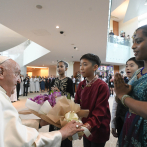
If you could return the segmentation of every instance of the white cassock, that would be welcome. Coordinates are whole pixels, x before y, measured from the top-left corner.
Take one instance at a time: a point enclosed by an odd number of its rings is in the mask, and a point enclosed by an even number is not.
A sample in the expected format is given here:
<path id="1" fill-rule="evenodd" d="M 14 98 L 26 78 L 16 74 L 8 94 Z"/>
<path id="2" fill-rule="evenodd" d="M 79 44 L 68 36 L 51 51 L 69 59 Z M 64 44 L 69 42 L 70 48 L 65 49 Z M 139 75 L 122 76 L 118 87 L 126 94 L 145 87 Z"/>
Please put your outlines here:
<path id="1" fill-rule="evenodd" d="M 35 87 L 34 78 L 30 78 L 30 91 L 33 92 L 35 91 Z"/>
<path id="2" fill-rule="evenodd" d="M 35 86 L 35 91 L 40 91 L 40 89 L 39 78 L 34 78 Z"/>
<path id="3" fill-rule="evenodd" d="M 13 101 L 17 101 L 17 92 L 15 87 L 14 93 L 11 95 L 10 100 Z"/>
<path id="4" fill-rule="evenodd" d="M 14 106 L 12 104 L 9 97 L 6 95 L 6 91 L 1 87 L 0 88 L 0 147 L 60 147 L 61 145 L 62 136 L 60 132 L 61 131 L 56 131 L 44 133 L 38 133 L 36 129 L 28 127 L 24 125 L 22 125 L 22 123 L 18 113 Z"/>

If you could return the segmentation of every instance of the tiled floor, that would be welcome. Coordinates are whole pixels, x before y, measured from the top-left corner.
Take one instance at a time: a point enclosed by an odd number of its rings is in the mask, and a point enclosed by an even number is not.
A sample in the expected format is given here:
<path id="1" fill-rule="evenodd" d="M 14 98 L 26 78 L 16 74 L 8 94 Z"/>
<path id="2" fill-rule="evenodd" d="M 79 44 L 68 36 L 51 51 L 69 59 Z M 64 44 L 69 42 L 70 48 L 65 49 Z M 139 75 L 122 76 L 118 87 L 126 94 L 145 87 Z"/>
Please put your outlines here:
<path id="1" fill-rule="evenodd" d="M 25 106 L 26 99 L 29 98 L 33 97 L 39 94 L 42 94 L 40 93 L 29 93 L 27 97 L 21 96 L 20 97 L 20 101 L 14 102 L 13 105 L 17 110 L 18 111 L 27 109 Z M 110 138 L 108 142 L 106 143 L 105 147 L 115 147 L 116 145 L 116 141 L 118 140 L 111 135 L 113 134 L 110 134 Z M 39 119 L 39 118 L 32 114 L 28 115 L 20 115 L 21 119 Z M 83 147 L 83 141 L 81 140 L 75 140 L 77 141 L 73 141 L 73 147 Z M 42 127 L 39 131 L 40 132 L 48 132 L 49 128 L 49 126 L 44 126 L 46 127 Z M 113 99 L 115 98 L 111 97 L 109 99 L 110 110 L 112 110 Z"/>

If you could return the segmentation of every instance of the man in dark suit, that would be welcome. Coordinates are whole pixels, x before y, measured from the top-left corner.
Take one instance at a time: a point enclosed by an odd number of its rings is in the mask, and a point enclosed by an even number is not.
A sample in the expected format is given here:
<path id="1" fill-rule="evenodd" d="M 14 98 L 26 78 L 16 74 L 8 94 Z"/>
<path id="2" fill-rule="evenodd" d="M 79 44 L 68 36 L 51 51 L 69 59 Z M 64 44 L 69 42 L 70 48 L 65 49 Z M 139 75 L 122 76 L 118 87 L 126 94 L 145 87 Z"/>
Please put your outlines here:
<path id="1" fill-rule="evenodd" d="M 26 77 L 23 81 L 24 83 L 23 87 L 24 85 L 24 89 L 23 96 L 25 96 L 26 95 L 27 97 L 29 84 L 30 83 L 29 78 L 27 75 Z"/>
<path id="2" fill-rule="evenodd" d="M 16 88 L 17 92 L 17 100 L 19 100 L 19 96 L 20 88 L 20 82 L 21 81 L 17 82 Z M 20 78 L 21 78 L 21 77 L 20 76 Z"/>
<path id="3" fill-rule="evenodd" d="M 51 87 L 55 86 L 54 85 L 55 80 L 55 76 L 52 77 L 52 75 L 50 79 L 51 79 Z"/>
<path id="4" fill-rule="evenodd" d="M 48 93 L 51 89 L 51 81 L 49 77 L 49 75 L 47 79 L 46 77 L 46 86 Z"/>

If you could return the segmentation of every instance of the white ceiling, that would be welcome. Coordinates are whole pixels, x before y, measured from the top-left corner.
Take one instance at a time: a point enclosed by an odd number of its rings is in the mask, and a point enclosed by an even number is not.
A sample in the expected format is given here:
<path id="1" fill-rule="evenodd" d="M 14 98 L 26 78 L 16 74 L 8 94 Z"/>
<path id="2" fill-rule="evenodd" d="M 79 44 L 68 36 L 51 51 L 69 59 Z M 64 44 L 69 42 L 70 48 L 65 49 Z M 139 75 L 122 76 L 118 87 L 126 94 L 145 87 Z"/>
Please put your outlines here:
<path id="1" fill-rule="evenodd" d="M 1 52 L 14 47 L 18 45 L 27 40 L 26 38 L 15 32 L 1 24 L 0 25 L 0 52 Z"/>
<path id="2" fill-rule="evenodd" d="M 111 14 L 111 19 L 112 19 L 118 22 L 124 19 L 129 3 L 129 0 L 121 0 L 122 3 L 113 10 L 113 8 Z M 117 0 L 113 0 L 115 1 L 112 1 L 112 5 L 113 7 L 113 2 L 114 2 Z"/>
<path id="3" fill-rule="evenodd" d="M 26 38 L 31 40 L 51 51 L 50 53 L 34 61 L 29 64 L 31 66 L 42 66 L 42 65 L 46 66 L 50 65 L 54 61 L 62 59 L 68 61 L 79 61 L 82 54 L 89 53 L 93 53 L 99 55 L 103 63 L 105 63 L 106 54 L 107 36 L 108 15 L 109 5 L 109 0 L 63 0 L 42 0 L 44 1 L 38 0 L 10 0 L 12 1 L 4 0 L 0 0 L 0 23 L 20 34 Z M 43 9 L 37 9 L 35 5 L 42 5 Z M 75 45 L 79 50 L 78 52 L 73 49 Z M 61 27 L 59 29 L 55 29 L 56 25 L 58 25 Z M 63 31 L 65 32 L 62 36 L 59 32 Z"/>
<path id="4" fill-rule="evenodd" d="M 112 4 L 111 9 L 112 12 L 119 6 L 124 2 L 127 0 L 112 0 Z"/>
<path id="5" fill-rule="evenodd" d="M 129 3 L 128 7 L 124 20 L 124 22 L 126 22 L 132 19 L 145 13 L 147 13 L 147 5 L 144 5 L 146 0 L 130 0 Z"/>

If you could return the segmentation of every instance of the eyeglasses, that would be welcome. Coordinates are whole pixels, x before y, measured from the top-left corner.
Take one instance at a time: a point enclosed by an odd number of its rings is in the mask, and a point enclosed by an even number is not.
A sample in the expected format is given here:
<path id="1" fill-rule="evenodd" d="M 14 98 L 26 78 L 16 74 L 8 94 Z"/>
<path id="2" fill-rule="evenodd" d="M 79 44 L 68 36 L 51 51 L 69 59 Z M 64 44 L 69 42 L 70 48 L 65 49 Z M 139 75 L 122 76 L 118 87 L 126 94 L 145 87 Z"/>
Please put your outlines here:
<path id="1" fill-rule="evenodd" d="M 14 73 L 16 77 L 20 77 L 21 76 L 20 72 L 16 72 Z"/>

